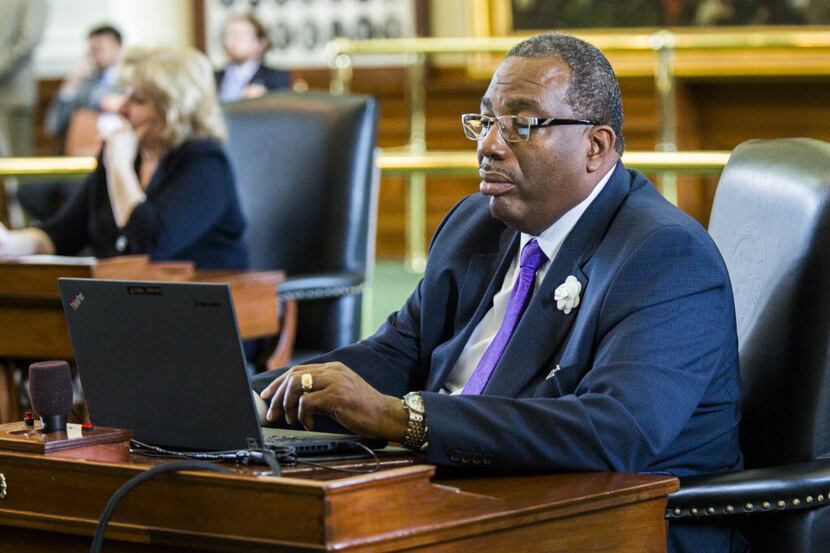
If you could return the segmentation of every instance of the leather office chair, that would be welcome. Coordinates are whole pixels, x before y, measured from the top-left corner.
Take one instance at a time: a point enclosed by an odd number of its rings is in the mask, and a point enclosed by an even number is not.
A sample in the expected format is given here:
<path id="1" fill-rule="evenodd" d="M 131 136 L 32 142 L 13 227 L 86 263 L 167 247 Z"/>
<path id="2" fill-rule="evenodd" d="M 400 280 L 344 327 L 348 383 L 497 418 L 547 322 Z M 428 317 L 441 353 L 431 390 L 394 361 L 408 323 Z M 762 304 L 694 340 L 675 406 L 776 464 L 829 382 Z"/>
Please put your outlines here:
<path id="1" fill-rule="evenodd" d="M 669 497 L 667 519 L 737 525 L 750 543 L 752 553 L 801 553 L 830 551 L 830 343 L 830 144 L 810 139 L 752 140 L 736 147 L 720 179 L 708 228 L 726 261 L 734 289 L 738 327 L 740 363 L 744 387 L 740 440 L 747 470 L 737 473 L 681 479 L 681 490 Z"/>
<path id="2" fill-rule="evenodd" d="M 247 237 L 252 270 L 283 269 L 289 278 L 279 289 L 280 298 L 297 300 L 299 306 L 293 363 L 356 341 L 360 334 L 362 293 L 373 264 L 378 175 L 374 162 L 378 113 L 377 102 L 372 97 L 352 95 L 336 96 L 323 93 L 277 92 L 258 99 L 226 104 L 225 111 L 229 132 L 228 147 L 238 180 L 241 204 L 248 221 Z"/>

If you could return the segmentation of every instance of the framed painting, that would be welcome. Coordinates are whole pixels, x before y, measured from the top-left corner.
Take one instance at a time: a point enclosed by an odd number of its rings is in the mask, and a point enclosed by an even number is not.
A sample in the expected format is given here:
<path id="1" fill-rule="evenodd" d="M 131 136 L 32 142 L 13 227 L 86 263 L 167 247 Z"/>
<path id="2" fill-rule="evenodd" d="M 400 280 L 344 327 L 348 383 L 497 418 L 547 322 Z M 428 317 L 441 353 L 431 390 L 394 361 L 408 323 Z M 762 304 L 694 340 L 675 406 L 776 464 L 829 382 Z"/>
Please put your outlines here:
<path id="1" fill-rule="evenodd" d="M 220 66 L 225 62 L 221 41 L 222 30 L 227 20 L 234 14 L 252 14 L 262 22 L 268 31 L 270 46 L 265 59 L 269 65 L 285 68 L 304 68 L 327 67 L 329 61 L 325 45 L 334 38 L 364 39 L 381 38 L 405 38 L 417 36 L 426 26 L 426 0 L 197 0 L 195 4 L 197 45 L 206 52 L 215 65 Z M 389 64 L 388 59 L 361 57 L 358 61 L 359 65 Z"/>
<path id="2" fill-rule="evenodd" d="M 605 51 L 620 75 L 637 76 L 654 74 L 654 52 L 659 46 L 661 36 L 668 37 L 675 48 L 674 71 L 677 76 L 830 75 L 830 0 L 629 0 L 622 2 L 611 0 L 468 0 L 467 7 L 472 34 L 476 36 L 522 36 L 553 30 L 564 30 L 590 41 Z M 484 58 L 479 56 L 477 73 Z"/>
<path id="3" fill-rule="evenodd" d="M 683 28 L 798 25 L 830 25 L 830 0 L 628 0 L 624 2 L 613 0 L 488 0 L 483 2 L 474 2 L 485 10 L 484 15 L 488 17 L 493 34 L 498 35 L 535 32 L 544 29 L 558 28 L 579 29 L 614 28 Z"/>

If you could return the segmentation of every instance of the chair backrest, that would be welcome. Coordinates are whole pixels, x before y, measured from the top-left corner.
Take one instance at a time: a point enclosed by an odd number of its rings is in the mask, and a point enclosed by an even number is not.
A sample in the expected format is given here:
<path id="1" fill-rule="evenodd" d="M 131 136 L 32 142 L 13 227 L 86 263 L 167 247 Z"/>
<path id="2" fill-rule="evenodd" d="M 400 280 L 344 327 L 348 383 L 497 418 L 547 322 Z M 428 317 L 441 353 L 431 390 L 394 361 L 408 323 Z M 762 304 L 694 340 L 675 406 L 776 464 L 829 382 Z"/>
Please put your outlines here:
<path id="1" fill-rule="evenodd" d="M 248 221 L 247 238 L 252 269 L 282 269 L 290 276 L 348 271 L 365 275 L 373 262 L 377 196 L 374 162 L 378 113 L 377 103 L 372 97 L 351 95 L 336 96 L 323 93 L 276 92 L 258 99 L 228 104 L 225 109 L 229 133 L 229 149 L 239 183 L 241 204 Z M 296 348 L 327 351 L 359 339 L 361 299 L 360 294 L 341 298 L 300 303 Z"/>
<path id="2" fill-rule="evenodd" d="M 830 453 L 830 202 L 830 144 L 811 139 L 751 140 L 735 148 L 719 182 L 708 229 L 724 256 L 734 289 L 744 394 L 742 406 L 741 442 L 747 468 L 805 461 Z"/>

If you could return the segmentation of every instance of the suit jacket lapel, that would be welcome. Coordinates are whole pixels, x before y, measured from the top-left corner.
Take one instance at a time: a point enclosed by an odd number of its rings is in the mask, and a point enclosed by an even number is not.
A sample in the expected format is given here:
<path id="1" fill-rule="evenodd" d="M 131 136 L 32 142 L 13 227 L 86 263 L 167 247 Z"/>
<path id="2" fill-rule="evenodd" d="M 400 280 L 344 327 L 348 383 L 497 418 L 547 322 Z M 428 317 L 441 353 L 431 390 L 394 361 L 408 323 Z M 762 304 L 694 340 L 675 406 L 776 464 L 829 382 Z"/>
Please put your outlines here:
<path id="1" fill-rule="evenodd" d="M 473 255 L 470 259 L 459 290 L 458 311 L 454 338 L 438 347 L 433 353 L 431 360 L 432 369 L 427 380 L 425 390 L 436 391 L 440 389 L 469 339 L 472 332 L 492 305 L 493 296 L 500 290 L 506 273 L 515 255 L 519 240 L 519 232 L 506 229 L 501 236 L 498 251 Z M 474 309 L 472 316 L 466 317 Z"/>
<path id="2" fill-rule="evenodd" d="M 263 68 L 263 64 L 261 61 L 260 64 L 254 74 L 252 75 L 247 84 L 252 84 L 262 80 L 263 78 L 262 74 L 264 70 Z"/>
<path id="3" fill-rule="evenodd" d="M 564 282 L 569 275 L 575 276 L 582 286 L 580 296 L 584 295 L 589 280 L 582 268 L 592 256 L 600 243 L 618 208 L 630 190 L 630 179 L 622 163 L 618 164 L 606 186 L 588 208 L 567 237 L 552 263 L 539 289 L 532 299 L 520 321 L 485 390 L 485 394 L 515 397 L 549 362 L 552 355 L 560 348 L 574 321 L 580 314 L 579 307 L 566 315 L 557 309 L 554 295 L 556 288 Z"/>

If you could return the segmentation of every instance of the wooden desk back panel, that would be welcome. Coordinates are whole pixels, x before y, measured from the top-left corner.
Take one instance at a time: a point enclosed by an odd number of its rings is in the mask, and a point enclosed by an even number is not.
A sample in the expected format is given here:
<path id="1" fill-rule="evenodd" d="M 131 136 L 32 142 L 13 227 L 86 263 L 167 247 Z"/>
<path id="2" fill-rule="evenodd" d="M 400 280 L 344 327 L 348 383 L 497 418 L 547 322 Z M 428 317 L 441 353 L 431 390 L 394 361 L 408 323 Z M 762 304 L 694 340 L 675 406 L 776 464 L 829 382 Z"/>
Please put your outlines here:
<path id="1" fill-rule="evenodd" d="M 71 261 L 66 258 L 59 258 L 51 256 L 35 256 L 31 258 L 15 259 L 0 259 L 0 301 L 15 300 L 59 300 L 60 298 L 56 282 L 58 277 L 87 278 L 92 278 L 92 269 L 95 263 L 93 258 L 78 258 Z"/>
<path id="2" fill-rule="evenodd" d="M 33 256 L 28 258 L 0 259 L 0 358 L 27 359 L 72 359 L 74 355 L 67 332 L 56 281 L 59 277 L 100 278 L 120 280 L 179 281 L 221 282 L 230 284 L 241 335 L 245 339 L 274 335 L 279 331 L 276 291 L 284 276 L 283 272 L 196 271 L 191 262 L 150 262 L 146 256 L 129 256 L 104 260 L 50 256 Z"/>

